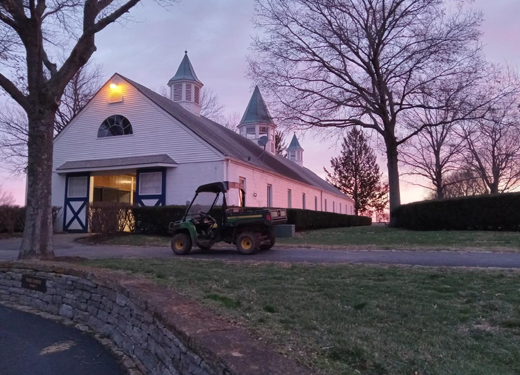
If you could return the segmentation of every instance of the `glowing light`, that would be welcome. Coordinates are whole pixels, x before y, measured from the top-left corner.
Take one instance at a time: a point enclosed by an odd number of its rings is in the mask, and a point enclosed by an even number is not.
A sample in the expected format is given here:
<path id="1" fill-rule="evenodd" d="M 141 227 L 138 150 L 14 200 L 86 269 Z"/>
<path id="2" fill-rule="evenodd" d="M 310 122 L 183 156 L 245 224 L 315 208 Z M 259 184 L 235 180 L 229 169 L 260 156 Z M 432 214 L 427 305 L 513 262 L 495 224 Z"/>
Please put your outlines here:
<path id="1" fill-rule="evenodd" d="M 117 90 L 118 86 L 116 84 L 112 83 L 111 85 L 110 83 L 110 89 L 115 90 Z"/>

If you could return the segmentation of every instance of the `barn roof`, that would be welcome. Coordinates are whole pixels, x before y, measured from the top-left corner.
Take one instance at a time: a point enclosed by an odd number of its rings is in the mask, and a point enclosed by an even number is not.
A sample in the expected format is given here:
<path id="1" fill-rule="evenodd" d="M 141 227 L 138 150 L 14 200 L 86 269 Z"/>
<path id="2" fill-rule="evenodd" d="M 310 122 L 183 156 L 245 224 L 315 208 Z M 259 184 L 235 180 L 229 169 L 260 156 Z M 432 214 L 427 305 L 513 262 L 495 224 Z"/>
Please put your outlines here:
<path id="1" fill-rule="evenodd" d="M 322 179 L 309 169 L 302 167 L 290 160 L 279 155 L 274 155 L 264 150 L 252 141 L 229 129 L 203 116 L 197 116 L 185 109 L 180 105 L 144 86 L 119 74 L 117 74 L 131 84 L 146 97 L 170 115 L 175 118 L 202 139 L 224 155 L 251 165 L 286 177 L 345 198 L 349 198 L 339 190 Z"/>

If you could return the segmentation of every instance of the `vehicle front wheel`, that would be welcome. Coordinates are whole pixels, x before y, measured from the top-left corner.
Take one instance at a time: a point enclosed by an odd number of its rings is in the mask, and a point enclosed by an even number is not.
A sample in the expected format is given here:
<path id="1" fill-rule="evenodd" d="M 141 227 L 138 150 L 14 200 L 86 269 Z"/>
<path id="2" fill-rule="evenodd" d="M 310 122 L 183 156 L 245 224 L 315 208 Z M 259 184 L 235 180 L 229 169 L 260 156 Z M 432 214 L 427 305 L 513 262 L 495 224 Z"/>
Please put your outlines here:
<path id="1" fill-rule="evenodd" d="M 184 233 L 179 233 L 175 235 L 174 235 L 172 239 L 171 246 L 173 252 L 177 255 L 185 255 L 189 253 L 191 251 L 192 247 L 192 242 L 191 238 L 188 234 Z"/>
<path id="2" fill-rule="evenodd" d="M 268 239 L 261 245 L 260 244 L 260 249 L 263 250 L 268 250 L 272 248 L 275 244 L 276 240 L 274 235 L 270 230 L 267 235 Z"/>
<path id="3" fill-rule="evenodd" d="M 258 249 L 259 245 L 259 237 L 256 233 L 250 232 L 244 232 L 239 235 L 236 241 L 237 248 L 240 253 L 246 255 L 250 255 L 254 253 Z"/>

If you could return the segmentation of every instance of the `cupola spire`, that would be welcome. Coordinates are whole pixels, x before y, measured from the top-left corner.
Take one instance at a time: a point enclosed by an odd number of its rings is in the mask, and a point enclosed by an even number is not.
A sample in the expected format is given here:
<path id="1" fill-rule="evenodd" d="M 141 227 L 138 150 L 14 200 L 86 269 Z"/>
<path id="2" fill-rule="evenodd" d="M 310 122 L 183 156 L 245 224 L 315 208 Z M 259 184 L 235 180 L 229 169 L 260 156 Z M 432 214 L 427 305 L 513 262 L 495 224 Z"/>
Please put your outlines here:
<path id="1" fill-rule="evenodd" d="M 203 84 L 198 78 L 188 56 L 188 52 L 187 49 L 174 77 L 169 80 L 168 85 L 170 88 L 170 99 L 175 102 L 177 102 L 186 109 L 199 116 L 201 108 L 200 103 L 200 94 Z"/>
<path id="2" fill-rule="evenodd" d="M 296 136 L 296 134 L 294 134 L 292 139 L 289 145 L 286 150 L 287 152 L 287 157 L 291 160 L 303 167 L 303 154 L 304 150 L 301 146 Z"/>
<path id="3" fill-rule="evenodd" d="M 266 145 L 266 150 L 272 153 L 275 153 L 275 136 L 276 126 L 258 87 L 256 85 L 252 95 L 241 121 L 238 127 L 240 134 L 258 143 L 262 137 L 267 137 L 268 141 Z"/>

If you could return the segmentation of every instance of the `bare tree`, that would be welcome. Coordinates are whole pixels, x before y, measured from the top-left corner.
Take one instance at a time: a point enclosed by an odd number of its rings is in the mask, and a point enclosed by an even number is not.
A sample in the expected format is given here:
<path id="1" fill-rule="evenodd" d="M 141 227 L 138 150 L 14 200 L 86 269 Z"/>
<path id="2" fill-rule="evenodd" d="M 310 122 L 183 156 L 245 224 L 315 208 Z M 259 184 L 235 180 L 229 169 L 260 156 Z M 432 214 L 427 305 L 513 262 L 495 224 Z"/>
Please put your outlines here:
<path id="1" fill-rule="evenodd" d="M 452 198 L 487 194 L 488 192 L 486 185 L 481 178 L 477 175 L 469 168 L 463 166 L 460 170 L 453 172 L 445 177 L 446 182 L 444 192 L 444 198 Z"/>
<path id="2" fill-rule="evenodd" d="M 14 196 L 11 192 L 5 191 L 3 189 L 1 185 L 0 186 L 0 206 L 12 206 L 15 204 L 15 200 Z"/>
<path id="3" fill-rule="evenodd" d="M 275 132 L 275 151 L 276 155 L 279 155 L 284 156 L 284 152 L 286 151 L 287 147 L 286 141 L 285 139 L 285 135 L 286 134 L 281 131 L 277 130 Z"/>
<path id="4" fill-rule="evenodd" d="M 501 193 L 513 190 L 520 185 L 520 80 L 516 73 L 508 69 L 495 71 L 488 84 L 486 92 L 488 96 L 496 96 L 496 92 L 507 92 L 507 94 L 501 95 L 499 100 L 493 102 L 492 106 L 484 118 L 465 122 L 461 133 L 464 138 L 467 151 L 466 163 L 470 166 L 472 171 L 482 179 L 491 194 Z"/>
<path id="5" fill-rule="evenodd" d="M 225 115 L 220 116 L 216 121 L 217 122 L 223 126 L 235 132 L 237 132 L 238 126 L 241 120 L 242 116 L 241 114 L 235 111 L 235 112 L 225 114 Z"/>
<path id="6" fill-rule="evenodd" d="M 481 49 L 479 45 L 481 14 L 465 7 L 461 1 L 454 6 L 442 0 L 256 0 L 256 22 L 263 33 L 253 41 L 254 56 L 250 62 L 250 75 L 281 104 L 275 110 L 281 119 L 303 127 L 336 128 L 359 126 L 376 131 L 384 140 L 387 159 L 391 210 L 400 205 L 400 192 L 398 158 L 398 147 L 425 129 L 444 124 L 443 120 L 427 122 L 409 131 L 403 120 L 407 112 L 422 108 L 442 109 L 423 102 L 424 95 L 432 95 L 430 87 L 442 87 L 443 82 L 459 77 L 467 77 L 462 86 L 446 86 L 454 90 L 446 95 L 456 95 L 457 91 L 475 82 L 471 78 L 480 71 Z M 484 103 L 479 103 L 477 108 L 467 106 L 460 114 L 460 119 L 473 116 Z"/>
<path id="7" fill-rule="evenodd" d="M 87 63 L 96 50 L 95 35 L 122 17 L 141 1 L 139 0 L 0 0 L 0 87 L 27 113 L 28 127 L 28 165 L 27 169 L 28 185 L 25 227 L 19 258 L 53 258 L 52 229 L 51 185 L 54 125 L 62 96 L 68 84 L 82 67 Z M 63 63 L 58 66 L 58 56 L 65 56 Z M 169 3 L 174 0 L 162 0 Z"/>
<path id="8" fill-rule="evenodd" d="M 5 105 L 0 115 L 0 153 L 6 161 L 4 168 L 16 174 L 20 174 L 25 173 L 27 166 L 28 119 L 25 111 L 17 104 Z M 100 65 L 94 65 L 90 60 L 85 66 L 81 67 L 73 78 L 66 87 L 62 97 L 60 105 L 57 111 L 54 127 L 54 131 L 55 135 L 61 132 L 74 116 L 76 116 L 101 87 L 102 69 Z"/>
<path id="9" fill-rule="evenodd" d="M 453 101 L 457 100 L 451 95 L 444 95 L 446 91 L 444 87 L 437 91 L 436 95 L 431 96 L 424 95 L 423 100 L 427 107 L 408 112 L 405 120 L 411 130 L 429 123 L 440 123 L 441 125 L 433 127 L 427 127 L 402 146 L 399 159 L 411 170 L 407 174 L 419 176 L 427 180 L 429 184 L 425 185 L 418 183 L 413 183 L 433 191 L 435 197 L 439 199 L 444 198 L 446 188 L 455 181 L 446 179 L 447 175 L 459 169 L 464 149 L 464 138 L 459 136 L 456 129 L 459 124 L 453 120 L 460 116 L 460 109 L 465 100 L 461 100 L 458 104 Z M 469 91 L 464 95 L 472 95 Z"/>
<path id="10" fill-rule="evenodd" d="M 222 119 L 224 115 L 224 106 L 220 102 L 217 94 L 210 88 L 203 88 L 201 91 L 200 97 L 201 115 L 215 121 Z"/>

